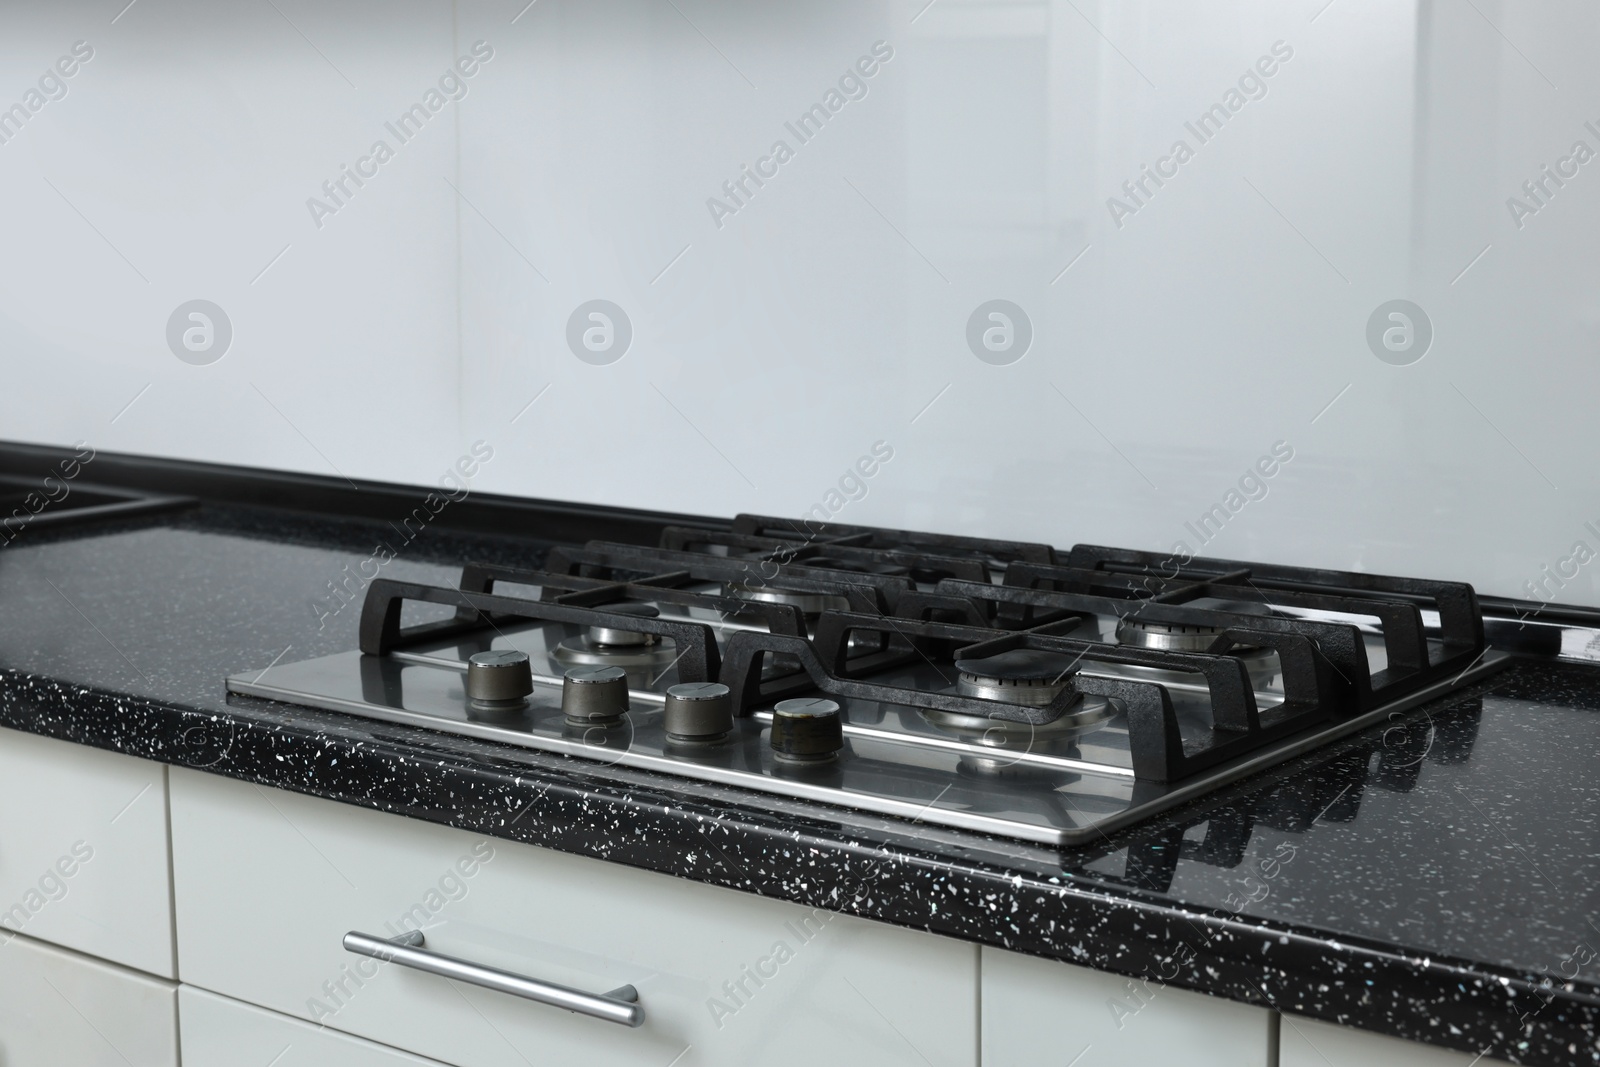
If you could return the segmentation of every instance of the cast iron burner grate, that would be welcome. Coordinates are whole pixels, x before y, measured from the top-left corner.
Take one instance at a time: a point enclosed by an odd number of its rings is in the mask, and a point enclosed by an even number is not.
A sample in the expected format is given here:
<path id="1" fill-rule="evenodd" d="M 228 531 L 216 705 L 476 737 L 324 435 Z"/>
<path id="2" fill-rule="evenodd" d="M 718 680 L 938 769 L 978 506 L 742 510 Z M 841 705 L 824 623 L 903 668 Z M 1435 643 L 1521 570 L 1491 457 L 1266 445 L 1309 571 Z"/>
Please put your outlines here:
<path id="1" fill-rule="evenodd" d="M 773 793 L 1042 842 L 1075 843 L 1186 801 L 1392 716 L 1494 671 L 1505 657 L 1488 649 L 1475 595 L 1469 585 L 1206 559 L 1175 566 L 1153 554 L 1084 545 L 1060 554 L 1049 546 L 740 515 L 727 530 L 667 527 L 657 547 L 598 542 L 552 549 L 541 571 L 467 563 L 457 587 L 377 579 L 368 588 L 357 651 L 229 679 L 231 690 Z M 575 733 L 556 701 L 570 665 L 611 663 L 626 673 L 627 714 L 605 729 Z M 799 697 L 838 709 L 838 754 L 805 767 L 775 757 L 768 743 L 777 704 Z M 735 727 L 721 741 L 685 750 L 664 731 L 671 686 L 725 684 Z M 510 649 L 527 655 L 533 693 L 489 719 L 462 691 L 473 654 Z M 433 605 L 448 616 L 403 626 L 407 604 Z"/>

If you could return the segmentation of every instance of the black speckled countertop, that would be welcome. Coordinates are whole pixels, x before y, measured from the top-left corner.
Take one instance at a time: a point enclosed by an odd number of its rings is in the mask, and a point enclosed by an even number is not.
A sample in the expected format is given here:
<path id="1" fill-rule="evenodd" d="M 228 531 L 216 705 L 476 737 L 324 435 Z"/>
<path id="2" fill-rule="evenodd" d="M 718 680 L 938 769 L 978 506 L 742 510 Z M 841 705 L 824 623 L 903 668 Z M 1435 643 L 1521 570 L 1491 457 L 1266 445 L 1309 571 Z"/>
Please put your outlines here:
<path id="1" fill-rule="evenodd" d="M 1600 773 L 1600 669 L 1524 660 L 1478 687 L 1086 848 L 1058 850 L 919 825 L 225 694 L 226 673 L 355 648 L 358 604 L 320 623 L 310 602 L 371 551 L 383 525 L 209 505 L 160 518 L 58 533 L 25 530 L 0 553 L 0 725 L 991 945 L 1183 986 L 1224 997 L 1527 1064 L 1600 1064 L 1600 927 L 1590 920 L 1600 899 Z M 430 532 L 384 569 L 387 576 L 453 583 L 465 558 L 536 565 L 543 551 L 535 541 Z"/>

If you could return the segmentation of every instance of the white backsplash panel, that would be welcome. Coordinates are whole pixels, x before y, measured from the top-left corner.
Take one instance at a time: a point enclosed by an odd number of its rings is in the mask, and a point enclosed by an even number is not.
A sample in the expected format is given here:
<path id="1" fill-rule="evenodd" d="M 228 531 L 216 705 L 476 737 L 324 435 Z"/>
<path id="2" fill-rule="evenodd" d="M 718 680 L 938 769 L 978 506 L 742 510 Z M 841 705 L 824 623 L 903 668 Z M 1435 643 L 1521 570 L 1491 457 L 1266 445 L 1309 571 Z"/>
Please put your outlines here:
<path id="1" fill-rule="evenodd" d="M 95 53 L 70 81 L 68 93 L 20 122 L 0 123 L 0 188 L 8 209 L 0 273 L 0 339 L 8 379 L 0 398 L 0 436 L 269 466 L 413 480 L 456 455 L 457 332 L 454 176 L 457 114 L 447 105 L 405 146 L 386 130 L 453 62 L 451 10 L 438 4 L 329 5 L 282 0 L 261 4 L 142 0 L 118 14 L 122 4 L 0 4 L 0 107 L 8 106 L 79 40 Z M 169 318 L 191 300 L 207 300 L 224 310 L 233 337 L 221 357 L 201 366 L 176 358 L 167 340 Z M 349 196 L 334 216 L 315 214 L 306 205 L 386 137 L 396 156 Z"/>
<path id="2" fill-rule="evenodd" d="M 531 496 L 710 514 L 825 511 L 839 520 L 1052 541 L 1084 541 L 1474 581 L 1482 591 L 1537 596 L 1600 603 L 1587 559 L 1600 550 L 1600 492 L 1586 433 L 1600 369 L 1600 265 L 1589 246 L 1600 222 L 1600 17 L 1582 7 L 1426 0 L 1036 0 L 768 0 L 580 0 L 233 4 L 147 1 L 132 5 L 0 3 L 0 107 L 19 100 L 28 116 L 0 127 L 0 191 L 11 209 L 0 268 L 1 436 L 429 484 L 475 439 L 495 447 L 476 488 Z M 233 335 L 220 359 L 205 324 L 173 313 L 197 298 L 221 308 Z M 94 55 L 43 88 L 35 111 L 25 96 L 80 40 Z"/>

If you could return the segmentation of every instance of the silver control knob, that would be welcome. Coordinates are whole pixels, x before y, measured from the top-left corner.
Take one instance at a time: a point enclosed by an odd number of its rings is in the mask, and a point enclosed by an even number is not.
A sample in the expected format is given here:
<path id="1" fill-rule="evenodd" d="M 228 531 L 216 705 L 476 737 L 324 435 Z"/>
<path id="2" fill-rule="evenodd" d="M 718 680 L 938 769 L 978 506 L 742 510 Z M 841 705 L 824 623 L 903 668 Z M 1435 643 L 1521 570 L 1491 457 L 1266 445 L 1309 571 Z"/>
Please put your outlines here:
<path id="1" fill-rule="evenodd" d="M 732 702 L 729 687 L 716 682 L 679 683 L 667 689 L 663 722 L 669 740 L 681 743 L 714 743 L 726 737 L 733 726 Z"/>
<path id="2" fill-rule="evenodd" d="M 465 693 L 474 706 L 487 710 L 505 710 L 522 706 L 533 687 L 530 660 L 526 653 L 513 649 L 497 649 L 473 654 L 468 661 L 465 682 Z"/>
<path id="3" fill-rule="evenodd" d="M 616 723 L 629 710 L 629 696 L 626 671 L 616 666 L 581 666 L 569 669 L 564 676 L 562 694 L 562 711 L 567 721 L 575 725 L 610 725 Z"/>
<path id="4" fill-rule="evenodd" d="M 822 762 L 832 759 L 844 747 L 839 703 L 823 698 L 798 698 L 780 701 L 774 707 L 769 743 L 778 759 L 798 763 Z"/>

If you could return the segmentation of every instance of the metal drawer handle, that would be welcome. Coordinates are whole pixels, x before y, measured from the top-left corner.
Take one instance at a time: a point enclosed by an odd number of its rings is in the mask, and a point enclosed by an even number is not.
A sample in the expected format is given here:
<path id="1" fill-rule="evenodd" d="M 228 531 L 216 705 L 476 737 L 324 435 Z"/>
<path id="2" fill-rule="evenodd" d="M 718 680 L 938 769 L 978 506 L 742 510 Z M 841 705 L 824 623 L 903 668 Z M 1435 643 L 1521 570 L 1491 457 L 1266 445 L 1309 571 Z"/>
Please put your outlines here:
<path id="1" fill-rule="evenodd" d="M 413 931 L 390 940 L 352 931 L 343 936 L 343 946 L 346 951 L 521 997 L 630 1027 L 639 1027 L 645 1022 L 645 1013 L 633 985 L 625 985 L 603 994 L 593 994 L 422 949 L 424 937 L 421 931 Z"/>

